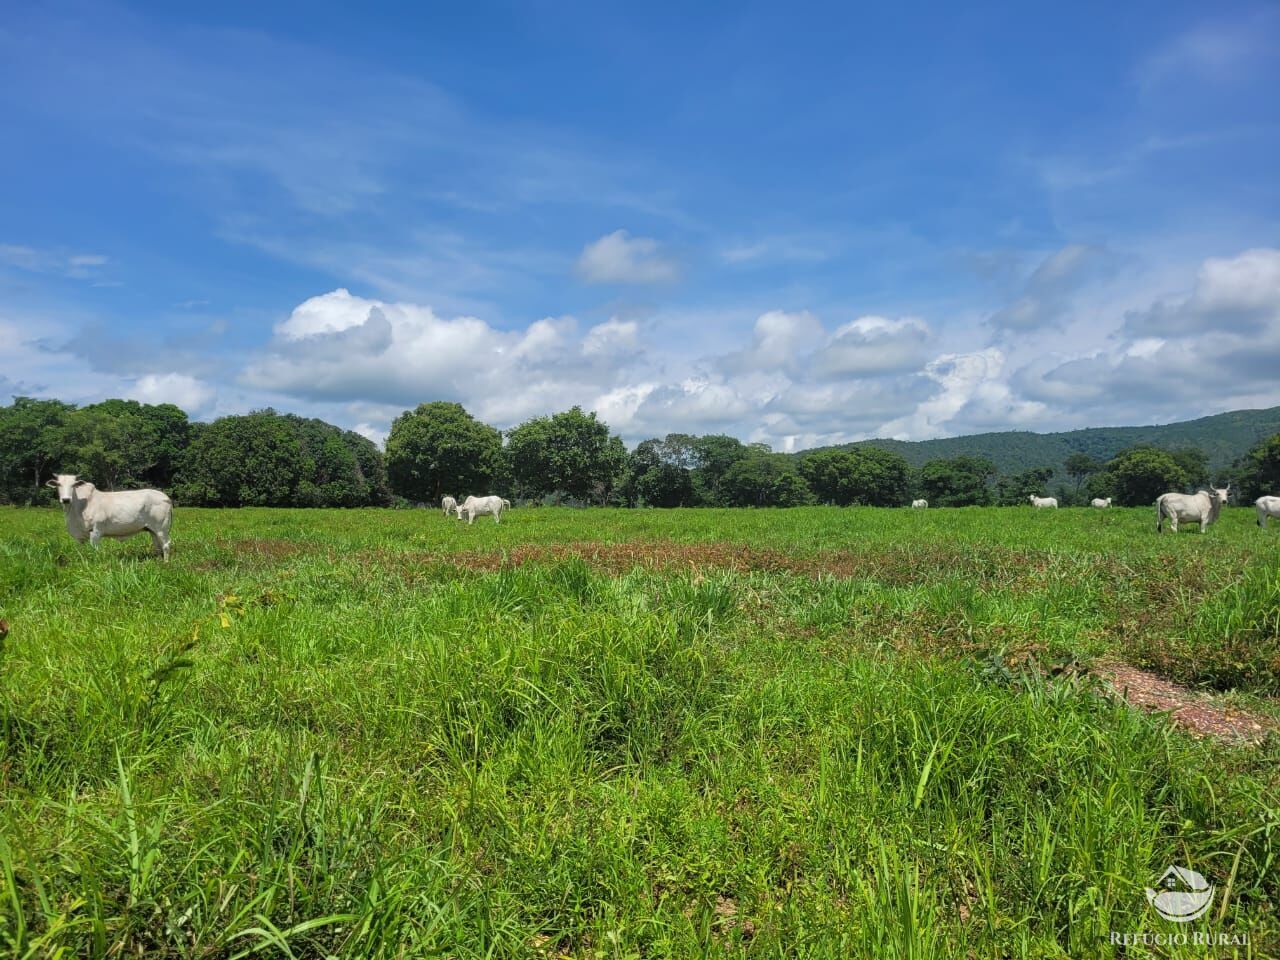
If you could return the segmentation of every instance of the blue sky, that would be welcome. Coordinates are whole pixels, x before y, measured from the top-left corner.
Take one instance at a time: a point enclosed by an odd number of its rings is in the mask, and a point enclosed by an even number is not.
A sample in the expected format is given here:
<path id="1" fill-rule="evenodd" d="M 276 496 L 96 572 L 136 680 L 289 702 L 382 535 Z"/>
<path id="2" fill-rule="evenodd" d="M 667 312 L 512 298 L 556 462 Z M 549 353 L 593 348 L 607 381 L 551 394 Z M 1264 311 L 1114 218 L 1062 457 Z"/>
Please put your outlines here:
<path id="1" fill-rule="evenodd" d="M 671 431 L 727 432 L 786 450 L 880 434 L 915 439 L 993 429 L 1049 429 L 1173 420 L 1280 400 L 1280 9 L 1273 4 L 922 5 L 382 5 L 368 13 L 337 4 L 48 4 L 11 5 L 0 24 L 0 391 L 86 401 L 115 395 L 177 402 L 201 419 L 273 404 L 381 435 L 397 412 L 422 400 L 455 399 L 500 428 L 577 403 L 598 411 L 630 441 Z"/>

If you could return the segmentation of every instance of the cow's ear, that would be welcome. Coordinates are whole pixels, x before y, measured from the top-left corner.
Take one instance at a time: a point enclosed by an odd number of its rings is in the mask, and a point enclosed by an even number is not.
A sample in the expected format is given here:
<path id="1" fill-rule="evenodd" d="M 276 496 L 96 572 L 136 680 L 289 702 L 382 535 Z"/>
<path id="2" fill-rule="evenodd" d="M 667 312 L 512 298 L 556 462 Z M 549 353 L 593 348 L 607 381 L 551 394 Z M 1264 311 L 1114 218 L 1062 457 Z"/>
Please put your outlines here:
<path id="1" fill-rule="evenodd" d="M 57 488 L 58 486 L 58 481 L 52 478 L 45 483 L 46 487 Z"/>
<path id="2" fill-rule="evenodd" d="M 74 486 L 77 487 L 87 484 L 89 481 L 82 479 L 80 479 L 75 482 Z"/>

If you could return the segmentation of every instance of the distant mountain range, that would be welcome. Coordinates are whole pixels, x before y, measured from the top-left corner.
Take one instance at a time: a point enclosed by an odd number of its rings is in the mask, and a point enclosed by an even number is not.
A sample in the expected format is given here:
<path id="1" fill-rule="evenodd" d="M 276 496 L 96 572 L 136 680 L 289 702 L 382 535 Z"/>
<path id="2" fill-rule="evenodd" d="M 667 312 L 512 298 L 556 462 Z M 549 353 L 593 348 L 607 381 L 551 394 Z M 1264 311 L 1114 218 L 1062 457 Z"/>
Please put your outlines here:
<path id="1" fill-rule="evenodd" d="M 1064 460 L 1073 453 L 1082 452 L 1104 461 L 1126 448 L 1141 444 L 1171 450 L 1194 446 L 1208 454 L 1211 471 L 1228 466 L 1261 439 L 1280 432 L 1280 406 L 1266 409 L 1233 411 L 1194 420 L 1163 425 L 1089 428 L 1057 433 L 1037 433 L 1025 431 L 996 432 L 912 442 L 884 439 L 876 439 L 818 449 L 847 449 L 864 445 L 872 445 L 899 452 L 915 467 L 934 459 L 970 455 L 986 457 L 994 463 L 1001 474 L 1013 473 L 1044 466 L 1053 466 L 1061 477 Z"/>

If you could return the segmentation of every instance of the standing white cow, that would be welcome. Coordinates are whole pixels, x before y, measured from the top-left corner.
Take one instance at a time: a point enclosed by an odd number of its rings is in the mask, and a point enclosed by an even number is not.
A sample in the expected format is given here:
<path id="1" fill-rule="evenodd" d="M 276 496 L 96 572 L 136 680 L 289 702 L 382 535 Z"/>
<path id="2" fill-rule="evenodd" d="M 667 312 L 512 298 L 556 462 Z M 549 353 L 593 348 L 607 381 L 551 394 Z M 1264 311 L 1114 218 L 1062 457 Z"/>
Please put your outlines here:
<path id="1" fill-rule="evenodd" d="M 1109 497 L 1107 498 L 1095 498 L 1091 501 L 1091 505 L 1096 508 L 1111 508 L 1113 498 Z"/>
<path id="2" fill-rule="evenodd" d="M 444 516 L 447 517 L 456 512 L 458 508 L 457 501 L 451 496 L 443 496 L 441 504 Z"/>
<path id="3" fill-rule="evenodd" d="M 1280 496 L 1261 496 L 1255 502 L 1257 513 L 1257 522 L 1260 527 L 1266 528 L 1268 517 L 1280 518 Z"/>
<path id="4" fill-rule="evenodd" d="M 1162 533 L 1163 521 L 1168 518 L 1172 532 L 1177 533 L 1179 521 L 1198 522 L 1201 534 L 1217 520 L 1222 507 L 1229 497 L 1229 486 L 1223 489 L 1201 490 L 1193 495 L 1177 493 L 1166 493 L 1157 498 L 1155 503 L 1157 516 L 1157 532 Z"/>
<path id="5" fill-rule="evenodd" d="M 57 489 L 69 534 L 79 543 L 90 542 L 96 549 L 102 537 L 126 538 L 146 530 L 151 536 L 156 554 L 168 561 L 171 549 L 169 533 L 172 522 L 172 501 L 164 493 L 153 489 L 112 492 L 100 491 L 91 483 L 72 474 L 58 474 L 46 484 Z"/>
<path id="6" fill-rule="evenodd" d="M 1033 494 L 1029 496 L 1030 503 L 1036 508 L 1058 508 L 1058 501 L 1052 497 L 1039 497 Z"/>
<path id="7" fill-rule="evenodd" d="M 928 501 L 925 499 L 914 499 L 911 505 L 912 509 L 928 509 Z"/>
<path id="8" fill-rule="evenodd" d="M 457 513 L 459 520 L 466 519 L 469 525 L 473 523 L 476 516 L 492 515 L 496 523 L 500 523 L 500 517 L 505 507 L 505 502 L 502 498 L 495 496 L 477 497 L 469 495 L 464 502 L 458 506 Z"/>

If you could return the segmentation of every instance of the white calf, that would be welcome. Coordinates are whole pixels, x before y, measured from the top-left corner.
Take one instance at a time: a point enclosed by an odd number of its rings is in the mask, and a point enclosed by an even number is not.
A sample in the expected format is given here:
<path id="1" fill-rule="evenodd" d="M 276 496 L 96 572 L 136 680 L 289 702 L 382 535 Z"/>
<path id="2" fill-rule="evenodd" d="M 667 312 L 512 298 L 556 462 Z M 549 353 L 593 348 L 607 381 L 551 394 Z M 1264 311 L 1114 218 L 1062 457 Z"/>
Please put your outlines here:
<path id="1" fill-rule="evenodd" d="M 1261 496 L 1255 502 L 1257 513 L 1257 522 L 1260 527 L 1266 528 L 1268 518 L 1280 518 L 1280 496 Z"/>
<path id="2" fill-rule="evenodd" d="M 500 516 L 505 508 L 503 499 L 496 496 L 480 497 L 469 496 L 458 508 L 457 513 L 459 519 L 466 519 L 469 525 L 473 523 L 476 516 L 492 515 L 497 523 L 500 523 Z"/>
<path id="3" fill-rule="evenodd" d="M 1202 490 L 1193 495 L 1177 493 L 1166 493 L 1157 498 L 1155 503 L 1157 516 L 1157 532 L 1160 533 L 1165 519 L 1169 520 L 1171 531 L 1176 533 L 1179 521 L 1198 522 L 1201 534 L 1217 520 L 1222 506 L 1229 495 L 1229 488 L 1208 491 Z"/>
<path id="4" fill-rule="evenodd" d="M 1112 497 L 1107 498 L 1095 498 L 1091 501 L 1091 505 L 1096 508 L 1110 508 L 1112 503 Z"/>
<path id="5" fill-rule="evenodd" d="M 1049 497 L 1042 498 L 1035 495 L 1030 495 L 1029 499 L 1034 508 L 1058 508 L 1057 498 Z"/>
<path id="6" fill-rule="evenodd" d="M 915 499 L 910 506 L 914 509 L 928 509 L 928 501 L 924 499 Z"/>
<path id="7" fill-rule="evenodd" d="M 444 516 L 448 517 L 457 511 L 458 507 L 457 501 L 451 496 L 444 496 L 441 503 Z"/>
<path id="8" fill-rule="evenodd" d="M 96 549 L 102 537 L 126 538 L 145 531 L 151 535 L 156 554 L 168 561 L 171 549 L 169 533 L 172 522 L 172 503 L 167 495 L 153 489 L 113 492 L 99 491 L 94 485 L 71 474 L 58 474 L 46 484 L 57 489 L 69 534 L 79 542 L 89 541 Z"/>

